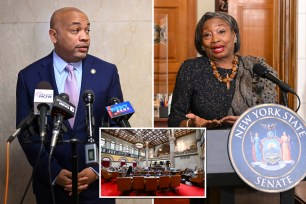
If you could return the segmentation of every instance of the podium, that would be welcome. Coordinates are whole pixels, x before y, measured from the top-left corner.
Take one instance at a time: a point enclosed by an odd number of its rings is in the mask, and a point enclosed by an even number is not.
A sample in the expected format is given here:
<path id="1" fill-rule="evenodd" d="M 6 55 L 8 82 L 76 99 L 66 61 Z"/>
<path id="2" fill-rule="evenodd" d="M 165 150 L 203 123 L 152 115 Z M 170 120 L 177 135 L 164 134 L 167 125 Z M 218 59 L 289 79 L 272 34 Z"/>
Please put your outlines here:
<path id="1" fill-rule="evenodd" d="M 216 130 L 207 130 L 206 143 L 206 175 L 207 187 L 220 187 L 220 204 L 235 204 L 235 188 L 241 187 L 244 188 L 251 188 L 246 184 L 245 184 L 235 172 L 232 166 L 229 158 L 228 149 L 228 140 L 230 132 L 230 129 L 220 129 Z M 280 204 L 294 204 L 294 189 L 293 189 L 280 193 Z M 207 195 L 208 200 L 210 195 Z"/>

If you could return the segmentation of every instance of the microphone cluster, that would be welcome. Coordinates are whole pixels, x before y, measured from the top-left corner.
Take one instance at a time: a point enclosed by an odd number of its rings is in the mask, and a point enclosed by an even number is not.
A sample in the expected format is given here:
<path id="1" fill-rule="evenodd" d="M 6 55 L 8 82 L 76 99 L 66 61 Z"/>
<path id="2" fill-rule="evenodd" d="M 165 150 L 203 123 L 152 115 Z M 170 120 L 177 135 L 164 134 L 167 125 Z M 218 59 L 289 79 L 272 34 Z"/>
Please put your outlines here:
<path id="1" fill-rule="evenodd" d="M 50 144 L 50 156 L 52 154 L 57 142 L 59 136 L 64 128 L 63 121 L 74 117 L 76 111 L 74 105 L 69 102 L 69 97 L 65 92 L 57 96 L 54 96 L 54 92 L 50 84 L 45 81 L 43 81 L 38 84 L 34 94 L 34 107 L 31 113 L 18 125 L 16 130 L 12 136 L 7 140 L 10 142 L 18 135 L 30 126 L 31 126 L 35 117 L 39 115 L 39 134 L 41 142 L 44 144 L 47 133 L 47 116 L 50 115 L 53 117 L 53 125 L 52 136 Z M 87 140 L 85 147 L 86 163 L 89 165 L 94 163 L 98 163 L 97 155 L 98 155 L 96 144 L 94 139 L 95 137 L 94 129 L 95 125 L 95 119 L 93 113 L 93 105 L 95 97 L 93 90 L 86 90 L 83 94 L 83 99 L 86 109 L 86 118 Z M 128 120 L 135 111 L 129 101 L 121 102 L 118 98 L 114 97 L 110 99 L 109 104 L 106 108 L 110 118 L 120 127 L 131 127 Z"/>

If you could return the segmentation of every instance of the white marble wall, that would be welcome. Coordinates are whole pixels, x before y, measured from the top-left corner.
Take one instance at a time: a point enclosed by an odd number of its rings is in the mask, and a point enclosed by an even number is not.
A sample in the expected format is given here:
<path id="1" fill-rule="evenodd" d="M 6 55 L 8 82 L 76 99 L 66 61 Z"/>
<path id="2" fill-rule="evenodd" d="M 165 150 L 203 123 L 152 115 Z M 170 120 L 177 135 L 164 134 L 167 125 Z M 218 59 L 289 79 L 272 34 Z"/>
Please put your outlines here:
<path id="1" fill-rule="evenodd" d="M 199 159 L 199 156 L 197 155 L 189 155 L 188 157 L 190 158 L 179 157 L 175 157 L 175 169 L 178 169 L 183 170 L 187 168 L 194 169 L 195 167 L 204 169 L 204 165 L 203 167 L 201 167 Z"/>
<path id="2" fill-rule="evenodd" d="M 193 133 L 191 134 L 177 139 L 176 142 L 175 151 L 180 152 L 185 151 L 183 150 L 189 149 L 191 145 L 194 145 L 196 148 L 197 146 L 196 136 L 195 133 Z"/>
<path id="3" fill-rule="evenodd" d="M 0 52 L 0 93 L 1 97 L 0 102 L 0 114 L 1 112 L 0 125 L 1 134 L 0 141 L 0 179 L 0 200 L 3 201 L 3 196 L 5 184 L 5 147 L 7 138 L 12 134 L 15 129 L 15 89 L 18 72 L 27 65 L 50 53 L 53 47 L 48 35 L 49 21 L 52 14 L 56 9 L 67 6 L 73 6 L 79 8 L 87 14 L 91 23 L 91 47 L 89 53 L 117 65 L 119 72 L 122 87 L 125 100 L 129 100 L 135 109 L 135 113 L 130 120 L 131 125 L 135 127 L 152 127 L 152 5 L 152 0 L 93 0 L 89 1 L 77 0 L 55 0 L 51 1 L 47 0 L 0 0 L 0 43 L 1 47 Z M 28 180 L 31 174 L 31 169 L 23 153 L 17 140 L 11 144 L 10 153 L 10 172 L 9 195 L 8 204 L 12 204 L 19 203 Z M 32 192 L 30 191 L 24 203 L 35 203 Z"/>
<path id="4" fill-rule="evenodd" d="M 306 17 L 306 1 L 304 0 L 298 0 L 298 8 L 297 13 L 298 25 L 298 36 L 297 45 L 298 49 L 297 60 L 298 65 L 297 68 L 298 68 L 297 75 L 297 93 L 300 97 L 301 101 L 301 106 L 299 112 L 298 110 L 298 114 L 306 121 L 306 68 Z"/>
<path id="5" fill-rule="evenodd" d="M 197 22 L 199 21 L 204 14 L 205 13 L 209 11 L 215 11 L 215 0 L 209 0 L 201 1 L 203 0 L 198 0 L 197 3 Z"/>

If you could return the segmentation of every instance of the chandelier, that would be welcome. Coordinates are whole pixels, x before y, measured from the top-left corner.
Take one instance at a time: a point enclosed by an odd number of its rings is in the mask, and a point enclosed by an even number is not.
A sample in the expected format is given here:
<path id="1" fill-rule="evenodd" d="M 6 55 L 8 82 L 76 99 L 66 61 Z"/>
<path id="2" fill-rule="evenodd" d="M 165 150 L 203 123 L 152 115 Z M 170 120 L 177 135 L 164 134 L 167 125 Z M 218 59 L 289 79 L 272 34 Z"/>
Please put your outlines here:
<path id="1" fill-rule="evenodd" d="M 135 144 L 136 147 L 140 149 L 143 148 L 144 145 L 142 143 L 138 142 Z"/>
<path id="2" fill-rule="evenodd" d="M 143 141 L 141 137 L 142 136 L 137 133 L 139 132 L 136 132 L 136 141 L 135 146 L 139 149 L 140 149 L 144 147 Z"/>

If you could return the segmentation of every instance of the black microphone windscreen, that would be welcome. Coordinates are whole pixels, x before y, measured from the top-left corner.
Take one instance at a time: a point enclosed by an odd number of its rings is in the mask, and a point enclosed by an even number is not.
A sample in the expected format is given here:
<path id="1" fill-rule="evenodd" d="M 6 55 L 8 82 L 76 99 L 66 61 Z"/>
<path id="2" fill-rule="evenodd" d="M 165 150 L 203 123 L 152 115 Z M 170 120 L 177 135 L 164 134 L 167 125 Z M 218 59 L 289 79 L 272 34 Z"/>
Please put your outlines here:
<path id="1" fill-rule="evenodd" d="M 61 93 L 59 96 L 68 101 L 69 101 L 69 95 L 65 93 Z"/>
<path id="2" fill-rule="evenodd" d="M 261 77 L 266 78 L 279 86 L 280 88 L 281 89 L 286 92 L 290 92 L 294 94 L 296 94 L 294 90 L 285 82 L 281 81 L 280 79 L 273 75 L 273 72 L 267 68 L 260 64 L 255 64 L 253 68 L 253 72 Z"/>
<path id="3" fill-rule="evenodd" d="M 267 69 L 267 68 L 260 64 L 255 64 L 253 68 L 253 72 L 262 77 L 264 77 L 264 75 L 268 72 L 270 71 Z"/>
<path id="4" fill-rule="evenodd" d="M 50 84 L 51 83 L 45 82 L 47 81 L 43 81 L 39 83 L 38 82 L 37 89 L 52 89 L 52 88 Z"/>
<path id="5" fill-rule="evenodd" d="M 121 103 L 120 99 L 119 99 L 116 97 L 112 97 L 109 101 L 109 105 L 113 105 L 116 104 Z"/>
<path id="6" fill-rule="evenodd" d="M 85 103 L 93 103 L 94 101 L 94 92 L 91 90 L 85 90 L 83 93 L 83 99 Z"/>

